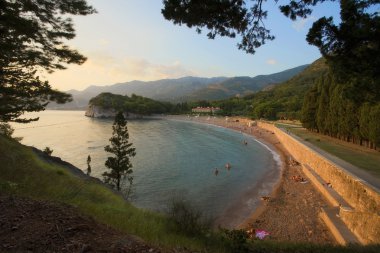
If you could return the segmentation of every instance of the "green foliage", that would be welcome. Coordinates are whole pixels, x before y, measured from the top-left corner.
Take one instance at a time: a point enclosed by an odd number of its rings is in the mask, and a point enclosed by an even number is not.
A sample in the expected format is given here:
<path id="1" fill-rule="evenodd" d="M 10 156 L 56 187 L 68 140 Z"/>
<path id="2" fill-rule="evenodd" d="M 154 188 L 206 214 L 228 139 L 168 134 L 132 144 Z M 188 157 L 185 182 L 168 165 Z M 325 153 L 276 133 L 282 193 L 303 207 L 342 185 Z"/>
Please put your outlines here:
<path id="1" fill-rule="evenodd" d="M 222 229 L 221 232 L 223 236 L 227 242 L 228 247 L 230 248 L 231 252 L 238 253 L 245 253 L 252 252 L 252 250 L 250 250 L 250 245 L 248 242 L 248 235 L 244 230 L 238 229 L 232 230 Z"/>
<path id="2" fill-rule="evenodd" d="M 50 147 L 45 147 L 45 150 L 44 148 L 43 153 L 49 156 L 51 156 L 53 152 L 52 148 L 51 150 Z"/>
<path id="3" fill-rule="evenodd" d="M 248 53 L 254 53 L 255 49 L 264 44 L 266 40 L 273 40 L 274 38 L 265 27 L 261 20 L 266 18 L 267 12 L 261 10 L 261 1 L 255 1 L 251 8 L 251 12 L 248 11 L 244 1 L 228 1 L 210 0 L 205 3 L 200 1 L 176 0 L 164 0 L 164 9 L 162 9 L 162 13 L 165 18 L 174 22 L 174 24 L 185 24 L 189 27 L 196 27 L 197 32 L 201 34 L 201 29 L 205 28 L 209 30 L 207 34 L 208 38 L 213 39 L 218 35 L 234 38 L 238 35 L 242 35 L 242 40 L 238 45 L 239 49 L 242 49 Z"/>
<path id="4" fill-rule="evenodd" d="M 166 102 L 160 102 L 147 98 L 133 94 L 131 97 L 113 94 L 111 93 L 102 93 L 97 96 L 91 99 L 89 103 L 91 105 L 99 106 L 104 108 L 113 109 L 117 111 L 122 111 L 128 113 L 134 113 L 143 115 L 156 114 L 167 113 L 171 111 L 175 107 L 171 104 Z"/>
<path id="5" fill-rule="evenodd" d="M 49 72 L 59 69 L 64 69 L 67 63 L 82 64 L 86 59 L 76 51 L 64 44 L 64 40 L 75 38 L 75 31 L 69 15 L 85 15 L 93 13 L 94 9 L 83 0 L 57 0 L 23 1 L 1 0 L 0 51 L 0 122 L 16 121 L 26 123 L 37 119 L 22 119 L 18 118 L 25 112 L 38 111 L 43 110 L 49 101 L 55 101 L 59 103 L 63 103 L 70 100 L 70 95 L 52 89 L 48 82 L 42 80 L 36 75 L 39 70 L 44 69 Z"/>
<path id="6" fill-rule="evenodd" d="M 190 28 L 195 27 L 197 32 L 201 33 L 202 29 L 208 30 L 207 37 L 212 40 L 217 36 L 234 38 L 237 36 L 241 37 L 241 42 L 237 46 L 248 53 L 255 54 L 255 49 L 263 45 L 266 41 L 275 39 L 265 26 L 264 21 L 268 15 L 265 9 L 265 0 L 238 1 L 230 1 L 210 0 L 206 3 L 196 0 L 163 0 L 164 7 L 161 11 L 165 18 L 179 25 L 185 24 Z M 341 24 L 339 28 L 333 24 L 332 18 L 323 17 L 314 23 L 307 36 L 308 42 L 318 47 L 324 56 L 333 56 L 334 65 L 341 65 L 347 70 L 354 65 L 356 57 L 362 60 L 366 60 L 364 56 L 379 55 L 379 19 L 378 12 L 367 14 L 367 10 L 380 2 L 378 1 L 342 0 L 341 5 Z M 313 7 L 327 0 L 302 0 L 298 1 L 289 0 L 279 5 L 280 12 L 292 20 L 299 18 L 306 18 L 311 15 Z M 366 65 L 370 65 L 371 63 L 362 62 Z M 378 61 L 374 66 L 379 66 Z M 373 66 L 369 68 L 374 70 Z"/>
<path id="7" fill-rule="evenodd" d="M 229 78 L 220 82 L 209 85 L 207 87 L 199 89 L 187 95 L 183 99 L 187 101 L 191 101 L 204 100 L 212 101 L 226 99 L 234 97 L 243 97 L 259 91 L 268 87 L 275 84 L 281 83 L 293 77 L 298 74 L 308 66 L 304 65 L 300 66 L 280 72 L 268 75 L 259 75 L 255 77 L 235 77 Z"/>
<path id="8" fill-rule="evenodd" d="M 282 84 L 276 85 L 273 89 L 259 92 L 248 97 L 252 100 L 253 116 L 257 118 L 278 119 L 282 118 L 289 119 L 300 119 L 303 102 L 305 95 L 312 86 L 318 77 L 329 70 L 324 59 L 319 59 L 312 64 L 302 72 L 286 82 Z"/>
<path id="9" fill-rule="evenodd" d="M 367 101 L 368 95 L 366 90 L 356 91 L 356 95 L 360 95 L 363 98 L 360 100 L 356 100 L 349 95 L 351 88 L 345 83 L 340 83 L 333 73 L 325 73 L 314 85 L 305 96 L 302 117 L 302 122 L 304 127 L 310 130 L 319 132 L 330 136 L 359 144 L 364 144 L 370 147 L 380 146 L 380 117 L 379 110 L 380 100 L 376 102 Z"/>
<path id="10" fill-rule="evenodd" d="M 311 143 L 317 147 L 329 153 L 358 167 L 369 172 L 376 177 L 380 178 L 380 157 L 378 151 L 361 148 L 342 141 L 335 140 L 327 135 L 323 135 L 319 133 L 308 131 L 302 128 L 290 128 L 290 131 L 294 134 L 298 135 L 302 139 Z"/>
<path id="11" fill-rule="evenodd" d="M 92 156 L 88 155 L 87 160 L 87 175 L 90 175 L 91 173 L 91 164 L 90 166 L 91 161 L 91 157 Z"/>
<path id="12" fill-rule="evenodd" d="M 367 101 L 378 101 L 380 98 L 380 88 L 379 83 L 380 73 L 378 69 L 380 62 L 380 18 L 378 10 L 375 10 L 380 2 L 378 0 L 372 1 L 350 0 L 340 0 L 340 17 L 341 21 L 339 25 L 334 24 L 333 18 L 322 17 L 314 23 L 307 36 L 307 42 L 318 47 L 322 55 L 326 58 L 333 73 L 338 82 L 352 88 L 346 96 L 355 101 L 363 99 L 361 95 L 361 91 L 365 91 L 369 96 L 364 99 Z M 360 92 L 357 95 L 356 91 Z"/>
<path id="13" fill-rule="evenodd" d="M 180 199 L 173 199 L 169 204 L 167 210 L 167 214 L 170 219 L 170 223 L 174 223 L 174 231 L 182 233 L 191 236 L 195 235 L 204 234 L 210 232 L 212 223 L 211 220 L 205 218 L 199 210 L 198 210 L 187 201 Z"/>
<path id="14" fill-rule="evenodd" d="M 375 143 L 376 146 L 380 147 L 380 103 L 377 104 L 372 106 L 370 110 L 369 119 L 369 124 L 368 126 L 369 130 L 368 139 L 374 143 Z"/>
<path id="15" fill-rule="evenodd" d="M 104 181 L 114 187 L 119 191 L 121 190 L 121 183 L 127 178 L 129 185 L 126 196 L 128 198 L 132 186 L 133 180 L 132 171 L 132 164 L 130 158 L 136 156 L 135 148 L 132 147 L 133 143 L 129 143 L 129 135 L 127 126 L 127 122 L 124 117 L 122 112 L 119 112 L 116 116 L 112 127 L 113 131 L 113 136 L 109 139 L 112 144 L 105 147 L 105 151 L 110 153 L 114 155 L 113 157 L 108 157 L 104 165 L 110 170 L 103 173 Z"/>
<path id="16" fill-rule="evenodd" d="M 282 118 L 289 119 L 300 119 L 302 107 L 305 95 L 319 77 L 328 71 L 328 68 L 324 59 L 319 59 L 309 66 L 302 72 L 284 83 L 276 85 L 272 89 L 260 91 L 241 98 L 232 98 L 224 100 L 212 102 L 212 106 L 219 106 L 223 111 L 223 115 L 242 115 L 255 118 L 278 119 Z"/>
<path id="17" fill-rule="evenodd" d="M 135 235 L 154 245 L 166 248 L 181 246 L 197 251 L 206 248 L 205 244 L 197 235 L 190 237 L 175 232 L 168 228 L 168 220 L 164 215 L 137 208 L 125 201 L 123 197 L 101 184 L 97 180 L 89 179 L 83 179 L 70 173 L 64 168 L 57 164 L 44 161 L 35 154 L 30 147 L 23 146 L 13 140 L 0 136 L 0 192 L 3 194 L 15 194 L 35 199 L 39 199 L 72 205 L 76 207 L 80 213 L 91 217 L 99 222 L 107 225 L 127 234 Z M 223 248 L 220 250 L 209 250 L 209 252 L 224 252 Z M 218 244 L 214 243 L 210 248 L 217 248 Z M 61 172 L 65 172 L 63 176 Z"/>
<path id="18" fill-rule="evenodd" d="M 5 137 L 11 138 L 14 132 L 14 130 L 8 123 L 0 122 L 0 135 L 7 136 Z"/>

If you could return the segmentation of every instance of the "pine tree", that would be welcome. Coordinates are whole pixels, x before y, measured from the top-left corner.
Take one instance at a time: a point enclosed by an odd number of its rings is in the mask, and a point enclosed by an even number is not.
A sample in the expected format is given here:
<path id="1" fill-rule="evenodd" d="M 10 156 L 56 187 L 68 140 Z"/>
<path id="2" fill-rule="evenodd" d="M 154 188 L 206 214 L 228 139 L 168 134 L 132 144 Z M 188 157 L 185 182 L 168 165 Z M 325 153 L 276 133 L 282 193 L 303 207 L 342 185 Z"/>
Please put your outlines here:
<path id="1" fill-rule="evenodd" d="M 91 161 L 91 157 L 92 156 L 88 155 L 87 160 L 87 175 L 90 175 L 91 173 L 91 164 L 90 166 Z"/>
<path id="2" fill-rule="evenodd" d="M 42 69 L 49 72 L 66 68 L 67 64 L 81 64 L 87 59 L 77 51 L 69 47 L 65 42 L 75 37 L 75 30 L 71 15 L 87 15 L 97 12 L 84 0 L 48 0 L 28 1 L 0 0 L 0 121 L 6 122 L 13 121 L 28 123 L 39 118 L 19 118 L 25 112 L 42 111 L 50 101 L 62 103 L 72 100 L 70 95 L 53 89 L 48 82 L 41 79 L 38 75 Z"/>
<path id="3" fill-rule="evenodd" d="M 319 96 L 316 85 L 314 85 L 308 92 L 305 96 L 302 109 L 302 124 L 306 129 L 310 130 L 314 130 L 318 131 L 318 128 L 316 120 L 318 96 Z"/>
<path id="4" fill-rule="evenodd" d="M 130 193 L 133 181 L 132 170 L 132 164 L 130 158 L 136 156 L 135 148 L 132 147 L 133 143 L 129 143 L 129 135 L 127 127 L 127 122 L 124 117 L 123 113 L 119 112 L 116 116 L 112 127 L 113 131 L 113 136 L 109 139 L 112 144 L 105 147 L 105 151 L 114 154 L 114 157 L 108 157 L 104 165 L 110 170 L 103 173 L 104 181 L 121 192 L 121 185 L 123 180 L 127 179 L 129 183 L 126 196 L 128 197 Z"/>

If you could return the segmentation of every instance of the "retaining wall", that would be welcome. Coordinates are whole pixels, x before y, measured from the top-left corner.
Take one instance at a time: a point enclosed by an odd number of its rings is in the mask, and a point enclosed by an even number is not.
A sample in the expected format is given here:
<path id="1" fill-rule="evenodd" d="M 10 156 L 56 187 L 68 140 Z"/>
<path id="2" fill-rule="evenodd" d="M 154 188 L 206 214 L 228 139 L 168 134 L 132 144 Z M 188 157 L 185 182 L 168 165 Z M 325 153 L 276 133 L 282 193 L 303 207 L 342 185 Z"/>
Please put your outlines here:
<path id="1" fill-rule="evenodd" d="M 259 127 L 269 131 L 274 132 L 279 140 L 293 157 L 300 163 L 309 165 L 324 181 L 330 182 L 332 186 L 354 209 L 352 212 L 340 212 L 341 218 L 351 231 L 355 233 L 362 243 L 366 244 L 373 243 L 380 243 L 380 193 L 370 186 L 358 178 L 348 172 L 343 168 L 324 157 L 276 127 L 272 124 L 262 122 L 258 122 Z"/>

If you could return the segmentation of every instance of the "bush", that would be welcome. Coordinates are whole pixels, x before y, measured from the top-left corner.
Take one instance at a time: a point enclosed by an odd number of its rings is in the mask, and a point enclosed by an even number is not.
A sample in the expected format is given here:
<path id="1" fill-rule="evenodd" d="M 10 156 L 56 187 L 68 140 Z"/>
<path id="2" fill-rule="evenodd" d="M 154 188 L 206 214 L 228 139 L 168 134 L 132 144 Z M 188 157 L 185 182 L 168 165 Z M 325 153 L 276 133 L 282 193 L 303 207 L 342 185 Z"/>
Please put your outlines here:
<path id="1" fill-rule="evenodd" d="M 46 147 L 43 151 L 43 153 L 49 156 L 51 156 L 51 155 L 53 151 L 53 150 L 48 147 Z"/>
<path id="2" fill-rule="evenodd" d="M 243 230 L 234 230 L 222 229 L 221 231 L 222 235 L 226 241 L 227 244 L 231 252 L 238 253 L 245 253 L 250 252 L 250 248 L 248 242 L 248 234 Z"/>
<path id="3" fill-rule="evenodd" d="M 195 208 L 188 202 L 182 199 L 174 199 L 169 203 L 167 211 L 167 215 L 169 216 L 170 220 L 174 225 L 176 230 L 187 235 L 192 235 L 206 233 L 210 230 L 212 223 L 211 219 L 205 218 L 200 211 Z"/>
<path id="4" fill-rule="evenodd" d="M 8 123 L 2 122 L 0 124 L 0 134 L 5 136 L 11 138 L 12 134 L 13 134 L 14 130 Z"/>
<path id="5" fill-rule="evenodd" d="M 14 132 L 14 128 L 9 124 L 4 122 L 0 122 L 0 135 L 2 135 L 8 138 L 12 138 L 18 142 L 22 140 L 22 137 L 14 137 L 12 136 Z"/>

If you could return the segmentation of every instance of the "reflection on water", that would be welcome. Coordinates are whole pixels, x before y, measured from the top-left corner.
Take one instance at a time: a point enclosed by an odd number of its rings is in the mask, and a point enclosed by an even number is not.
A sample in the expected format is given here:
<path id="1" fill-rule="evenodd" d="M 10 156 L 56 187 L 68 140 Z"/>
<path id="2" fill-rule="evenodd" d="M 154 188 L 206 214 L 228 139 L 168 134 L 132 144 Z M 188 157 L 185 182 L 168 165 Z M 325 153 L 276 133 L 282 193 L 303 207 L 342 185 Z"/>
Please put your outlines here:
<path id="1" fill-rule="evenodd" d="M 251 198 L 247 191 L 253 191 L 253 187 L 263 178 L 264 174 L 273 169 L 275 164 L 269 151 L 252 139 L 235 132 L 226 129 L 205 125 L 168 120 L 133 120 L 128 122 L 130 139 L 134 144 L 137 154 L 132 160 L 135 180 L 135 185 L 133 199 L 134 204 L 140 207 L 156 210 L 162 210 L 174 195 L 184 196 L 210 216 L 221 216 L 225 210 L 231 209 L 231 203 L 245 203 L 247 210 L 253 208 Z M 112 133 L 112 120 L 86 118 L 83 111 L 46 111 L 38 114 L 41 120 L 27 125 L 17 124 L 12 125 L 16 128 L 15 135 L 24 137 L 22 143 L 42 149 L 48 146 L 54 150 L 53 155 L 58 156 L 85 171 L 87 155 L 91 155 L 92 175 L 100 178 L 105 169 L 104 163 L 108 155 L 104 150 L 104 146 L 108 144 Z M 227 161 L 233 167 L 228 171 L 225 167 Z M 219 173 L 216 177 L 214 172 L 215 168 L 219 168 Z M 248 145 L 243 144 L 244 139 L 248 140 Z"/>

